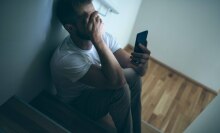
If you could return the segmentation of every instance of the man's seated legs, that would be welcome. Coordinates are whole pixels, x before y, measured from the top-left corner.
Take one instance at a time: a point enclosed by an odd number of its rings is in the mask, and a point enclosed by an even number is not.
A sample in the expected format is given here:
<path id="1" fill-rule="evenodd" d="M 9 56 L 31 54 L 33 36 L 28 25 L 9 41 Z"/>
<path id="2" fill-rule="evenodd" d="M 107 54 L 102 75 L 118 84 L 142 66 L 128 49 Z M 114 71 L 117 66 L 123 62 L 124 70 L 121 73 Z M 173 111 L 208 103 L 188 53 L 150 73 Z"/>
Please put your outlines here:
<path id="1" fill-rule="evenodd" d="M 136 73 L 133 69 L 129 68 L 128 69 L 124 69 L 124 73 L 126 78 L 126 80 L 128 84 L 130 89 L 131 99 L 131 109 L 133 125 L 133 129 L 134 133 L 141 133 L 141 91 L 142 89 L 141 84 L 142 86 L 141 81 L 141 77 L 138 75 Z"/>
<path id="2" fill-rule="evenodd" d="M 75 100 L 72 104 L 79 110 L 91 118 L 95 120 L 97 120 L 103 117 L 108 113 L 111 115 L 117 129 L 119 133 L 125 133 L 123 132 L 129 133 L 133 126 L 134 130 L 133 128 L 134 133 L 140 133 L 141 131 L 141 103 L 140 99 L 141 95 L 141 83 L 140 76 L 139 76 L 135 73 L 133 69 L 124 69 L 124 73 L 128 84 L 124 85 L 123 87 L 116 90 L 109 90 L 105 89 L 101 90 L 100 89 L 92 90 L 85 90 L 79 98 Z M 132 122 L 133 120 L 133 124 L 132 126 Z"/>
<path id="3" fill-rule="evenodd" d="M 130 91 L 128 85 L 126 84 L 121 88 L 114 90 L 99 90 L 88 90 L 84 91 L 82 95 L 71 104 L 77 109 L 82 112 L 89 117 L 95 120 L 97 120 L 104 116 L 108 113 L 111 115 L 116 127 L 118 132 L 121 133 L 131 133 L 132 131 L 131 113 L 130 108 L 131 108 L 130 103 Z"/>

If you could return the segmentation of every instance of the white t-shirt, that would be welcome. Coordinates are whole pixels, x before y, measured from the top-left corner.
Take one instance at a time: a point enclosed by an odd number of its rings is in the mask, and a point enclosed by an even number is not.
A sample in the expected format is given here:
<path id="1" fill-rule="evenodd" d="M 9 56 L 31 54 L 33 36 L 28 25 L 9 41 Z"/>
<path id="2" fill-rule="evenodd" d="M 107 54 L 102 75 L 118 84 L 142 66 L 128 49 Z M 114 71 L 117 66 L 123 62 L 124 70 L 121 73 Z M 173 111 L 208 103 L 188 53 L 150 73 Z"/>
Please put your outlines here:
<path id="1" fill-rule="evenodd" d="M 99 56 L 94 46 L 89 50 L 83 50 L 76 46 L 68 35 L 63 41 L 57 48 L 55 51 L 51 60 L 51 71 L 54 83 L 56 87 L 57 91 L 57 95 L 61 100 L 65 102 L 69 102 L 75 98 L 80 95 L 81 92 L 86 89 L 92 89 L 93 87 L 80 83 L 78 80 L 84 76 L 87 72 L 92 64 L 102 65 L 100 63 L 100 61 Z M 106 33 L 104 34 L 103 35 L 103 39 L 107 45 L 113 53 L 122 47 L 116 42 L 116 41 L 110 34 Z M 94 77 L 95 79 L 95 74 Z"/>

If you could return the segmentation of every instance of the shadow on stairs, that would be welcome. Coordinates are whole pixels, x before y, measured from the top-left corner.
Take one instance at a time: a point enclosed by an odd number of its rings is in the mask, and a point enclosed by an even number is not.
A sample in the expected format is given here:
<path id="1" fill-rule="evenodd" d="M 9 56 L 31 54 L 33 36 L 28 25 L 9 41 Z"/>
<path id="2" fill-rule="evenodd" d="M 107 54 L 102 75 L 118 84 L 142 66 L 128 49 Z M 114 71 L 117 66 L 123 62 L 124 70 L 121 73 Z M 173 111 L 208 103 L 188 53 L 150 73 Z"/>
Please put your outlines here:
<path id="1" fill-rule="evenodd" d="M 16 97 L 12 97 L 5 103 L 0 107 L 0 132 L 3 133 L 70 133 L 70 131 L 69 131 L 46 116 L 23 101 Z"/>
<path id="2" fill-rule="evenodd" d="M 110 128 L 112 127 L 105 128 L 98 123 L 88 118 L 79 112 L 71 106 L 68 105 L 64 103 L 59 100 L 54 96 L 45 92 L 43 92 L 31 102 L 31 105 L 38 109 L 39 110 L 64 127 L 74 133 L 87 133 L 91 132 L 98 133 L 109 133 L 113 132 L 114 133 L 113 129 Z"/>
<path id="3" fill-rule="evenodd" d="M 47 92 L 43 91 L 29 104 L 14 96 L 1 106 L 0 107 L 0 133 L 116 133 L 116 129 L 112 120 L 111 119 L 110 115 L 108 115 L 104 118 L 98 121 L 94 121 L 85 116 L 72 107 L 62 102 L 52 95 Z M 142 122 L 142 133 L 161 133 L 160 131 L 147 123 Z"/>

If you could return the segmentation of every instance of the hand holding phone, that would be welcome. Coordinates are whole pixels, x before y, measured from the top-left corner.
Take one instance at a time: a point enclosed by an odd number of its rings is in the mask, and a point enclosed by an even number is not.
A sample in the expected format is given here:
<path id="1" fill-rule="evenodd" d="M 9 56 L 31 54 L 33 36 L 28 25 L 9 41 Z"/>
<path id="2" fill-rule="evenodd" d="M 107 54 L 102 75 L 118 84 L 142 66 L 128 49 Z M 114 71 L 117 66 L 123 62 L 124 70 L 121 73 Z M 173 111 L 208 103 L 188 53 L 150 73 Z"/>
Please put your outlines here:
<path id="1" fill-rule="evenodd" d="M 145 45 L 143 46 L 147 47 L 147 40 L 148 30 L 141 32 L 137 34 L 135 44 L 134 52 L 139 53 L 143 53 L 144 51 L 143 52 L 139 45 L 140 44 Z"/>
<path id="2" fill-rule="evenodd" d="M 133 68 L 136 72 L 138 75 L 142 76 L 146 73 L 148 64 L 148 62 L 150 55 L 151 52 L 147 49 L 147 38 L 148 32 L 147 30 L 139 33 L 138 33 L 136 38 L 134 52 L 131 53 L 131 68 Z"/>
<path id="3" fill-rule="evenodd" d="M 131 60 L 132 58 L 131 63 L 137 66 L 138 65 L 142 64 L 142 66 L 146 66 L 144 65 L 146 64 L 150 54 L 150 51 L 146 48 L 147 46 L 147 38 L 148 32 L 147 30 L 145 31 L 138 33 L 136 38 L 134 52 L 130 55 L 132 55 L 131 58 Z"/>

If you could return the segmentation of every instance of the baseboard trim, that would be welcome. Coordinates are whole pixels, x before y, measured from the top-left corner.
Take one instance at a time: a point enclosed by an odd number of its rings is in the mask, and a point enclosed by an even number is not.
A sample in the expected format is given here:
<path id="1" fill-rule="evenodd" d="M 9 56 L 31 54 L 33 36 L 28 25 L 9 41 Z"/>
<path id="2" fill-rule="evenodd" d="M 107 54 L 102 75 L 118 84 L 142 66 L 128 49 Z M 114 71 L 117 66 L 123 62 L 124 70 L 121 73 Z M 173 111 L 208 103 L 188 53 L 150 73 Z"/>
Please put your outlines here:
<path id="1" fill-rule="evenodd" d="M 143 120 L 142 119 L 142 123 L 145 127 L 146 126 L 152 130 L 155 132 L 153 133 L 163 133 L 161 130 L 150 124 Z M 143 132 L 143 129 L 142 130 Z"/>
<path id="2" fill-rule="evenodd" d="M 171 71 L 172 71 L 178 74 L 179 75 L 180 75 L 190 81 L 196 84 L 209 91 L 215 94 L 215 95 L 219 95 L 217 94 L 220 93 L 220 88 L 218 91 L 214 90 L 199 82 L 189 77 L 175 69 L 169 66 L 164 63 L 163 63 L 154 57 L 150 56 L 150 60 L 151 59 L 159 64 L 163 66 Z M 134 47 L 131 45 L 129 44 L 123 49 L 132 49 L 133 51 Z"/>

